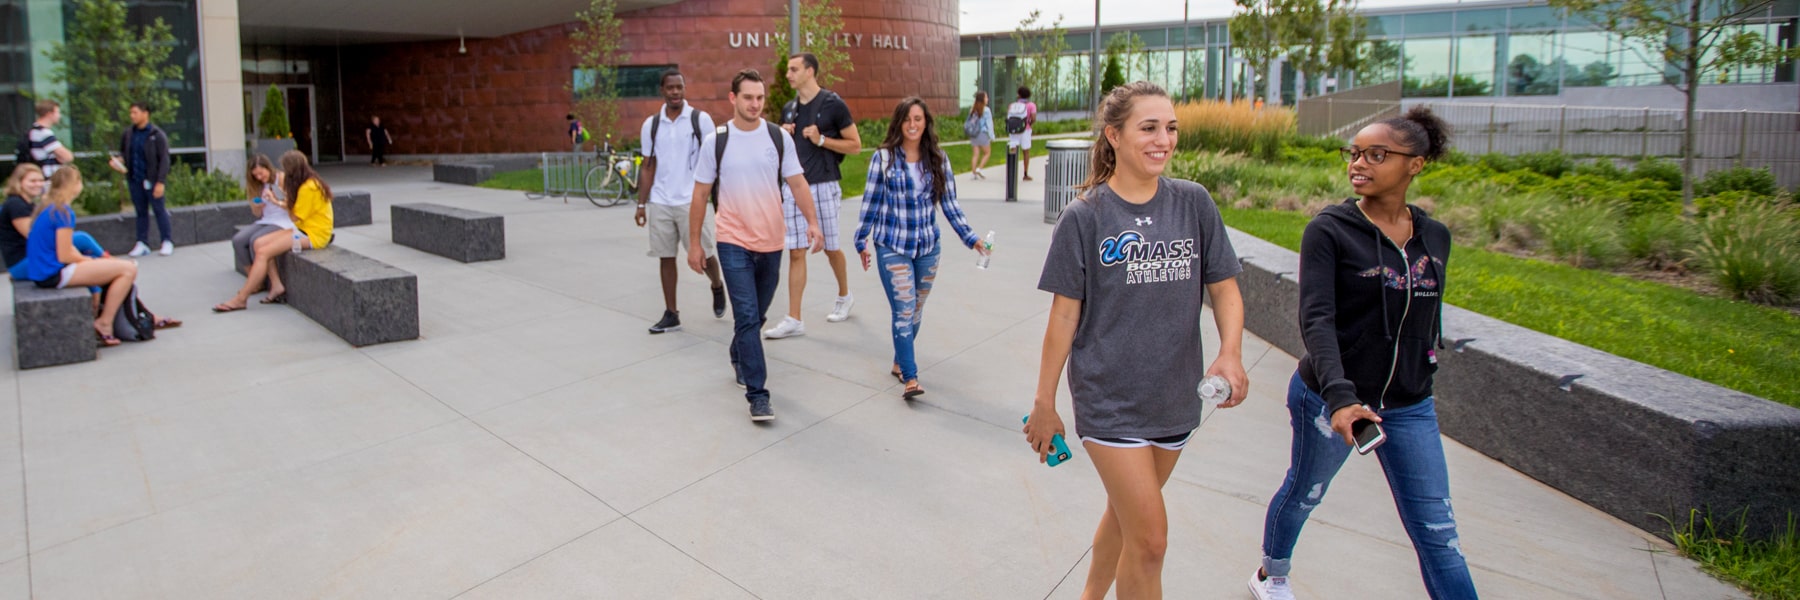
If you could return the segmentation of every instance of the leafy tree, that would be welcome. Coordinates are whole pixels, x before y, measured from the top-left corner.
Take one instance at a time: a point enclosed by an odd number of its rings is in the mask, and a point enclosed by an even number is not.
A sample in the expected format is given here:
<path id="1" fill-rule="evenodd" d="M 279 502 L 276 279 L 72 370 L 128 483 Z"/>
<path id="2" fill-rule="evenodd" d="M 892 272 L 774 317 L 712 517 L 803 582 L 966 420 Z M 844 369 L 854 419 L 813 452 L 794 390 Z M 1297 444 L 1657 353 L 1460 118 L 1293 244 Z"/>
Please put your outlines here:
<path id="1" fill-rule="evenodd" d="M 803 0 L 801 4 L 800 25 L 803 41 L 800 51 L 812 53 L 820 62 L 817 78 L 820 85 L 827 88 L 843 80 L 844 74 L 855 71 L 853 61 L 837 41 L 843 27 L 840 9 L 828 0 Z M 795 98 L 796 92 L 785 76 L 787 63 L 792 54 L 789 49 L 789 42 L 785 34 L 777 35 L 774 70 L 765 74 L 765 82 L 768 88 L 764 115 L 772 122 L 779 122 L 780 112 L 786 103 Z M 787 31 L 789 24 L 786 12 L 776 22 L 776 31 Z"/>
<path id="2" fill-rule="evenodd" d="M 159 18 L 146 27 L 128 27 L 123 0 L 75 0 L 74 19 L 66 25 L 64 42 L 56 43 L 44 54 L 51 62 L 50 82 L 64 86 L 67 93 L 51 95 L 65 107 L 71 132 L 70 145 L 76 148 L 111 148 L 127 126 L 129 104 L 141 101 L 160 114 L 173 115 L 181 105 L 169 83 L 184 80 L 184 69 L 169 58 L 177 44 L 170 26 Z M 93 191 L 83 194 L 83 206 L 94 212 L 116 211 L 123 192 L 122 177 L 105 166 L 105 158 L 77 160 Z"/>
<path id="3" fill-rule="evenodd" d="M 1070 49 L 1066 39 L 1066 29 L 1062 26 L 1063 16 L 1059 14 L 1047 27 L 1041 23 L 1041 10 L 1033 10 L 1011 34 L 1018 48 L 1016 78 L 1019 84 L 1031 88 L 1037 95 L 1033 97 L 1043 105 L 1057 105 L 1057 83 L 1062 80 L 1061 71 L 1061 57 Z"/>
<path id="4" fill-rule="evenodd" d="M 1321 79 L 1328 71 L 1355 69 L 1365 63 L 1366 21 L 1355 13 L 1355 0 L 1236 0 L 1237 11 L 1228 23 L 1232 44 L 1258 71 L 1268 77 L 1278 76 L 1271 70 L 1274 59 L 1285 56 L 1291 67 L 1304 74 Z"/>
<path id="5" fill-rule="evenodd" d="M 1569 14 L 1581 16 L 1659 58 L 1676 77 L 1669 77 L 1669 83 L 1685 95 L 1684 128 L 1682 143 L 1682 191 L 1684 210 L 1691 214 L 1693 210 L 1694 117 L 1701 83 L 1717 77 L 1721 82 L 1734 68 L 1774 66 L 1800 57 L 1800 48 L 1785 48 L 1744 27 L 1751 19 L 1765 13 L 1773 0 L 1549 0 L 1549 4 Z"/>
<path id="6" fill-rule="evenodd" d="M 271 85 L 266 95 L 265 104 L 258 118 L 258 130 L 262 137 L 268 139 L 278 139 L 292 137 L 291 127 L 283 96 L 277 86 Z"/>
<path id="7" fill-rule="evenodd" d="M 1279 0 L 1233 0 L 1237 8 L 1227 24 L 1231 46 L 1256 72 L 1266 77 L 1275 59 L 1283 55 L 1284 45 L 1280 44 L 1281 16 L 1276 10 Z M 1245 83 L 1253 87 L 1246 96 L 1256 97 L 1262 88 L 1254 86 L 1254 80 Z"/>
<path id="8" fill-rule="evenodd" d="M 579 75 L 571 84 L 571 91 L 575 94 L 574 112 L 588 129 L 598 135 L 607 135 L 616 130 L 620 116 L 618 102 L 619 65 L 631 59 L 630 55 L 622 50 L 622 37 L 621 22 L 616 15 L 616 0 L 591 0 L 588 9 L 577 13 L 577 23 L 570 35 L 571 49 Z"/>
<path id="9" fill-rule="evenodd" d="M 1120 59 L 1116 53 L 1108 51 L 1105 57 L 1100 86 L 1103 95 L 1126 83 L 1126 79 L 1123 73 Z"/>

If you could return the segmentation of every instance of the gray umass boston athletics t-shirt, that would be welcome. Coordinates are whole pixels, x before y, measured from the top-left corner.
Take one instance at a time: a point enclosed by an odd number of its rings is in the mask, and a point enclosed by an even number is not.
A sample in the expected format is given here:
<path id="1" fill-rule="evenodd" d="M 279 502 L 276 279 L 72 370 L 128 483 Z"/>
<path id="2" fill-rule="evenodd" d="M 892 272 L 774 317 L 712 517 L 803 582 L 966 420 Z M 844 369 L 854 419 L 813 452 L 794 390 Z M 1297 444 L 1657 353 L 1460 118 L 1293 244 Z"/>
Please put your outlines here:
<path id="1" fill-rule="evenodd" d="M 1129 204 L 1104 184 L 1090 191 L 1086 199 L 1071 202 L 1058 220 L 1038 288 L 1083 302 L 1068 369 L 1078 436 L 1152 438 L 1183 434 L 1198 428 L 1201 406 L 1195 390 L 1204 373 L 1200 317 L 1206 284 L 1228 279 L 1242 271 L 1215 204 L 1205 188 L 1193 182 L 1160 177 L 1157 194 L 1144 205 Z"/>

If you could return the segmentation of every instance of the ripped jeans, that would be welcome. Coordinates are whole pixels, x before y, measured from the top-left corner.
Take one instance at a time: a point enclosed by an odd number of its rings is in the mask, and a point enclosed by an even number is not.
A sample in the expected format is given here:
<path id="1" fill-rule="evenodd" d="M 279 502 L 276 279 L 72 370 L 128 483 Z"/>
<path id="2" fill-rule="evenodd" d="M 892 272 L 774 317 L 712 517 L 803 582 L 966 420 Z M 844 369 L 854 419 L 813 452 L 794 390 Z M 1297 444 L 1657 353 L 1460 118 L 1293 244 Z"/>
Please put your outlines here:
<path id="1" fill-rule="evenodd" d="M 917 258 L 907 257 L 877 243 L 876 252 L 881 281 L 886 292 L 892 312 L 891 325 L 895 359 L 905 381 L 917 380 L 917 368 L 914 351 L 914 344 L 920 329 L 923 308 L 935 279 L 941 247 L 936 247 L 928 253 Z"/>
<path id="2" fill-rule="evenodd" d="M 1429 398 L 1414 405 L 1380 411 L 1386 442 L 1375 450 L 1384 471 L 1400 515 L 1418 557 L 1425 587 L 1433 600 L 1478 598 L 1461 548 L 1450 500 L 1448 475 L 1433 399 Z M 1330 426 L 1323 398 L 1306 387 L 1297 372 L 1291 380 L 1287 400 L 1293 434 L 1291 462 L 1282 486 L 1271 501 L 1266 516 L 1262 550 L 1264 570 L 1271 576 L 1288 576 L 1292 555 L 1302 527 L 1352 450 Z"/>

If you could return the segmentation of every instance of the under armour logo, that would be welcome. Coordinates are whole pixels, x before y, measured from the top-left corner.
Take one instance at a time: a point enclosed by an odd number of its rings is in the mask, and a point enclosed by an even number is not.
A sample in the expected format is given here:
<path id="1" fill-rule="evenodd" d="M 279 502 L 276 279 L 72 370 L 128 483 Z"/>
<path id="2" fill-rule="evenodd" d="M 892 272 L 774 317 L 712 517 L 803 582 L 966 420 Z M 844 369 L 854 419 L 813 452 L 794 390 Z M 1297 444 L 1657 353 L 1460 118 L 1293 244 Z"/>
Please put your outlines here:
<path id="1" fill-rule="evenodd" d="M 1137 226 L 1142 226 L 1149 225 L 1153 224 L 1152 218 L 1148 217 L 1142 218 L 1136 218 L 1135 220 Z"/>

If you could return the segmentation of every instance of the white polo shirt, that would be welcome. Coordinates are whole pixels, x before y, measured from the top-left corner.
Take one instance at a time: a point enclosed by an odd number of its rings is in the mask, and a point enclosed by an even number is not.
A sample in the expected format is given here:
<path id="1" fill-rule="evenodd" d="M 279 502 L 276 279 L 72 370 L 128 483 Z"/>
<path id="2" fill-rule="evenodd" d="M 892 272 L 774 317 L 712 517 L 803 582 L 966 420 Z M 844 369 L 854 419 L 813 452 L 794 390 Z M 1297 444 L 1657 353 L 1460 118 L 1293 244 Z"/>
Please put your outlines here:
<path id="1" fill-rule="evenodd" d="M 695 139 L 691 114 L 697 110 L 684 101 L 680 115 L 674 119 L 668 119 L 665 105 L 659 105 L 657 112 L 644 121 L 640 137 L 643 142 L 643 156 L 658 158 L 649 198 L 652 203 L 671 206 L 687 206 L 691 203 L 695 177 L 694 169 L 698 166 L 701 140 Z M 699 110 L 700 131 L 703 138 L 716 128 L 709 114 Z M 659 118 L 661 122 L 656 135 L 652 141 L 652 126 Z"/>

